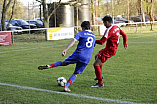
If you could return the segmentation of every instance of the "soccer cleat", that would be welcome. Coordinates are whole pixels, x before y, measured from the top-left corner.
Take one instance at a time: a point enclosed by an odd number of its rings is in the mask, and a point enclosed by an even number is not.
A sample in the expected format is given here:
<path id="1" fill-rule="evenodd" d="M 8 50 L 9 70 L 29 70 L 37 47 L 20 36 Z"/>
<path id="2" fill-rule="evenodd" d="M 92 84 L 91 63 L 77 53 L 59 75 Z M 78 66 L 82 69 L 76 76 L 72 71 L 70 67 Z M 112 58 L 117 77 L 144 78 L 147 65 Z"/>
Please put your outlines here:
<path id="1" fill-rule="evenodd" d="M 102 80 L 104 78 L 102 74 Z M 96 77 L 94 80 L 98 80 Z"/>
<path id="2" fill-rule="evenodd" d="M 67 87 L 63 89 L 65 90 L 63 91 L 67 92 L 70 92 L 71 90 Z"/>
<path id="3" fill-rule="evenodd" d="M 41 70 L 50 68 L 50 66 L 48 65 L 41 65 L 37 67 L 39 68 L 37 69 Z"/>
<path id="4" fill-rule="evenodd" d="M 100 85 L 99 83 L 95 83 L 97 84 L 90 87 L 104 87 L 104 84 L 102 84 Z"/>

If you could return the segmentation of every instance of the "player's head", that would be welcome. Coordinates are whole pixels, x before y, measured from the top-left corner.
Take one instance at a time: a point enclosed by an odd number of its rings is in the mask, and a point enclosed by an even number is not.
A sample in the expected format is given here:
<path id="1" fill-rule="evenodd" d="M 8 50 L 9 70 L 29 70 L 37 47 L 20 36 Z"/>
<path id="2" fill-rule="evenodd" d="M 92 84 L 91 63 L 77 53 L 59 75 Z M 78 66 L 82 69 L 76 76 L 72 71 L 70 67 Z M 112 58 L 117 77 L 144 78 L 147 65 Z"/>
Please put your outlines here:
<path id="1" fill-rule="evenodd" d="M 112 21 L 112 17 L 108 15 L 107 15 L 103 17 L 102 21 L 104 22 L 108 21 L 110 23 L 114 22 Z"/>
<path id="2" fill-rule="evenodd" d="M 104 18 L 103 16 L 102 22 L 103 20 L 104 26 L 106 26 L 106 28 L 110 27 L 112 24 L 112 17 L 108 15 L 107 14 Z"/>
<path id="3" fill-rule="evenodd" d="M 81 25 L 82 28 L 86 30 L 89 30 L 90 28 L 90 22 L 88 21 L 83 21 Z"/>

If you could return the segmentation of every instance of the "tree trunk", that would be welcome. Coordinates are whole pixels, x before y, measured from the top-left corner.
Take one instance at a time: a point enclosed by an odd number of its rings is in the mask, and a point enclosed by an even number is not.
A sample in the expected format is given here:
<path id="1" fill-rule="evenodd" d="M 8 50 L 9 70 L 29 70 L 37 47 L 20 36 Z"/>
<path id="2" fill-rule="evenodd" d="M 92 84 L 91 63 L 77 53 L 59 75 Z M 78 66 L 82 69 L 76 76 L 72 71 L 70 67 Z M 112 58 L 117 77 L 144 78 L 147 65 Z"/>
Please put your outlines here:
<path id="1" fill-rule="evenodd" d="M 59 0 L 59 2 L 56 8 L 54 8 L 56 9 L 49 13 L 48 14 L 48 10 L 46 0 L 42 0 L 43 9 L 43 13 L 44 21 L 43 19 L 44 26 L 45 28 L 49 28 L 49 18 L 50 18 L 53 13 L 54 15 L 54 13 L 60 5 L 61 0 Z M 50 10 L 51 10 L 51 9 L 50 8 Z"/>
<path id="2" fill-rule="evenodd" d="M 91 14 L 92 18 L 92 25 L 95 25 L 95 17 L 94 4 L 94 0 L 91 0 L 91 9 L 92 7 L 91 11 L 92 10 Z"/>
<path id="3" fill-rule="evenodd" d="M 2 17 L 1 21 L 2 27 L 2 31 L 5 31 L 6 29 L 5 22 L 6 14 L 7 10 L 5 8 L 7 4 L 7 2 L 8 1 L 4 0 L 2 13 Z"/>
<path id="4" fill-rule="evenodd" d="M 12 13 L 8 23 L 6 27 L 7 29 L 9 27 L 11 20 L 14 14 L 14 9 L 16 1 L 17 0 L 14 0 L 14 2 L 12 8 Z"/>
<path id="5" fill-rule="evenodd" d="M 2 31 L 3 31 L 7 30 L 5 24 L 6 14 L 8 9 L 10 5 L 12 0 L 9 0 L 8 4 L 7 5 L 7 0 L 4 0 L 2 13 L 2 17 L 1 21 L 2 27 Z"/>
<path id="6" fill-rule="evenodd" d="M 153 0 L 151 0 L 151 4 L 149 5 L 151 5 L 149 13 L 150 21 L 154 21 L 153 8 L 153 3 L 154 5 Z"/>
<path id="7" fill-rule="evenodd" d="M 46 5 L 46 0 L 43 0 L 43 13 L 44 21 L 43 19 L 44 26 L 45 28 L 49 28 L 49 23 L 48 10 L 46 6 L 47 4 Z"/>

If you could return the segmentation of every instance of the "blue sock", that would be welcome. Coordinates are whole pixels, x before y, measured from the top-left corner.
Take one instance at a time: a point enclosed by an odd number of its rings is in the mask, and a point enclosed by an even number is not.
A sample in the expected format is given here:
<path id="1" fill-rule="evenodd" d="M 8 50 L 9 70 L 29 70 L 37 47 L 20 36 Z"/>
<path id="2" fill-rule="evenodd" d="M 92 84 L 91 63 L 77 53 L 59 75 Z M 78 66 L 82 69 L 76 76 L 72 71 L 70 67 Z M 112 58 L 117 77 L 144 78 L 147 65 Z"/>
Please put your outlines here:
<path id="1" fill-rule="evenodd" d="M 58 61 L 52 64 L 50 64 L 51 68 L 53 67 L 62 66 L 62 61 Z"/>
<path id="2" fill-rule="evenodd" d="M 71 85 L 75 80 L 77 76 L 78 75 L 73 74 L 69 79 L 67 83 L 66 82 L 66 87 L 70 87 L 68 86 Z"/>

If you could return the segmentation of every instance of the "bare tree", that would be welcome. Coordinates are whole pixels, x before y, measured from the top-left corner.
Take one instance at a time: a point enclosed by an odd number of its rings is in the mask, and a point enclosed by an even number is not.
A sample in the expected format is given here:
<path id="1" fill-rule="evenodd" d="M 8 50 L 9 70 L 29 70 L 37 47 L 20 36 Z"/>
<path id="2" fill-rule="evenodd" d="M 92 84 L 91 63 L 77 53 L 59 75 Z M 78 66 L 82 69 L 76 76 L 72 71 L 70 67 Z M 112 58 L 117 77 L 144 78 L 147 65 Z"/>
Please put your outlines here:
<path id="1" fill-rule="evenodd" d="M 10 24 L 12 18 L 14 14 L 14 9 L 16 1 L 17 0 L 14 0 L 14 2 L 12 8 L 12 13 L 8 23 L 6 28 L 8 28 Z"/>
<path id="2" fill-rule="evenodd" d="M 5 25 L 6 14 L 9 7 L 12 1 L 13 0 L 9 0 L 8 4 L 7 1 L 8 0 L 4 0 L 2 13 L 2 17 L 1 21 L 2 27 L 2 31 L 5 31 L 7 29 Z M 10 21 L 12 19 L 14 8 L 16 1 L 17 0 L 14 0 L 13 6 L 12 9 L 12 16 L 11 14 Z M 10 22 L 9 23 L 7 27 L 9 26 Z"/>
<path id="3" fill-rule="evenodd" d="M 154 4 L 155 4 L 154 0 L 152 0 L 149 2 L 146 0 L 147 4 L 148 2 L 147 11 L 151 21 L 154 21 Z"/>
<path id="4" fill-rule="evenodd" d="M 36 0 L 36 1 L 40 2 L 43 7 L 43 15 L 44 19 L 42 20 L 41 16 L 40 18 L 43 22 L 44 23 L 44 27 L 47 28 L 49 28 L 49 18 L 52 17 L 50 16 L 54 14 L 54 13 L 58 8 L 60 6 L 61 0 L 59 0 L 59 2 L 57 4 L 56 8 L 52 11 L 50 12 L 49 10 L 53 10 L 51 8 L 49 9 L 48 10 L 47 5 L 46 0 L 40 0 L 42 1 Z"/>

